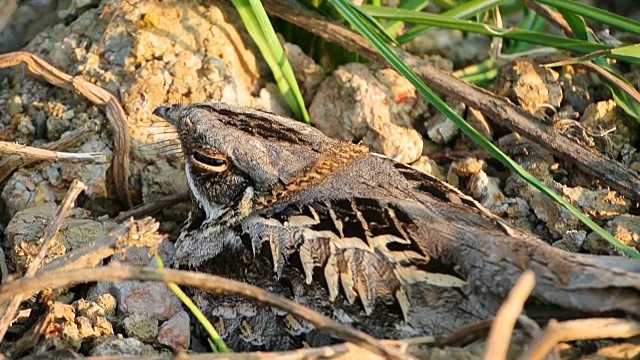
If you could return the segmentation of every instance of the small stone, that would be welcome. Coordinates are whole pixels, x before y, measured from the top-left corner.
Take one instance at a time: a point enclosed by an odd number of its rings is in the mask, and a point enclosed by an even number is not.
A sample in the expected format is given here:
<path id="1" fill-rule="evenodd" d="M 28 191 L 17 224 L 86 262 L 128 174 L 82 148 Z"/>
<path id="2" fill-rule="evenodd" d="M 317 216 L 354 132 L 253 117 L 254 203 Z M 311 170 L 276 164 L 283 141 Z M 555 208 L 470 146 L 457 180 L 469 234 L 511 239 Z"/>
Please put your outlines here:
<path id="1" fill-rule="evenodd" d="M 128 316 L 136 312 L 145 313 L 154 318 L 161 321 L 167 320 L 183 309 L 181 302 L 165 283 L 148 283 L 128 281 L 114 284 L 115 295 L 118 300 L 118 308 L 121 313 Z"/>
<path id="2" fill-rule="evenodd" d="M 321 66 L 315 63 L 313 59 L 304 53 L 298 45 L 284 42 L 284 49 L 296 78 L 301 85 L 301 90 L 305 103 L 310 103 L 312 100 L 318 87 L 325 77 L 325 71 Z"/>
<path id="3" fill-rule="evenodd" d="M 505 64 L 500 72 L 500 76 L 494 83 L 493 90 L 500 95 L 507 96 L 523 107 L 528 112 L 541 117 L 545 117 L 544 105 L 554 108 L 559 108 L 563 98 L 562 90 L 558 80 L 560 75 L 555 71 L 549 68 L 542 67 L 530 59 L 520 58 L 510 63 Z"/>
<path id="4" fill-rule="evenodd" d="M 78 316 L 75 320 L 80 337 L 84 339 L 94 337 L 100 335 L 93 327 L 91 320 L 86 317 L 82 316 Z"/>
<path id="5" fill-rule="evenodd" d="M 489 124 L 485 117 L 481 112 L 476 109 L 472 108 L 468 108 L 467 111 L 466 121 L 476 130 L 482 135 L 489 140 L 493 140 L 493 129 Z"/>
<path id="6" fill-rule="evenodd" d="M 565 233 L 562 239 L 555 242 L 552 245 L 563 250 L 571 252 L 579 252 L 582 248 L 583 245 L 586 239 L 587 233 L 583 230 L 570 230 Z"/>
<path id="7" fill-rule="evenodd" d="M 439 165 L 433 160 L 432 160 L 427 156 L 421 156 L 420 158 L 411 164 L 411 166 L 421 171 L 431 175 L 443 181 L 446 180 L 443 168 Z"/>
<path id="8" fill-rule="evenodd" d="M 8 114 L 12 117 L 18 114 L 23 112 L 23 105 L 22 100 L 19 95 L 18 97 L 17 95 L 9 98 L 6 105 L 7 107 L 6 109 Z"/>
<path id="9" fill-rule="evenodd" d="M 123 323 L 127 336 L 135 338 L 143 342 L 148 343 L 152 342 L 158 334 L 158 320 L 151 317 L 147 314 L 139 312 L 136 312 L 124 319 Z"/>
<path id="10" fill-rule="evenodd" d="M 93 356 L 153 356 L 158 354 L 151 345 L 145 344 L 134 338 L 113 338 L 104 341 L 97 345 L 90 353 Z"/>
<path id="11" fill-rule="evenodd" d="M 609 221 L 604 227 L 604 229 L 624 244 L 632 248 L 640 249 L 640 216 L 627 214 L 623 214 Z M 587 237 L 584 246 L 589 252 L 595 254 L 618 255 L 622 255 L 622 251 L 610 244 L 592 231 Z"/>
<path id="12" fill-rule="evenodd" d="M 160 328 L 157 339 L 158 343 L 171 347 L 174 350 L 184 350 L 189 349 L 191 336 L 190 329 L 190 318 L 186 311 L 183 310 L 175 315 L 170 319 L 163 323 Z"/>
<path id="13" fill-rule="evenodd" d="M 473 157 L 469 157 L 461 161 L 456 161 L 451 164 L 450 169 L 458 175 L 462 177 L 468 177 L 472 175 L 479 174 L 482 170 L 485 164 L 484 161 Z"/>
<path id="14" fill-rule="evenodd" d="M 616 129 L 602 136 L 592 136 L 597 148 L 614 159 L 618 157 L 625 144 L 631 145 L 637 142 L 640 128 L 639 123 L 629 116 L 620 108 L 616 104 L 614 100 L 608 100 L 590 104 L 585 110 L 579 122 L 593 134 L 601 134 L 610 130 Z"/>
<path id="15" fill-rule="evenodd" d="M 472 195 L 478 201 L 485 207 L 493 211 L 498 211 L 498 215 L 502 215 L 503 212 L 506 212 L 506 206 L 495 206 L 504 202 L 505 196 L 501 190 L 499 185 L 500 183 L 499 179 L 487 176 L 485 172 L 480 170 L 477 174 L 472 175 L 469 182 L 469 188 Z"/>
<path id="16" fill-rule="evenodd" d="M 93 326 L 95 330 L 96 331 L 102 336 L 109 335 L 113 335 L 114 333 L 113 327 L 111 322 L 105 317 L 97 316 L 95 320 L 93 322 Z"/>
<path id="17" fill-rule="evenodd" d="M 20 117 L 17 121 L 17 139 L 32 139 L 36 132 L 35 126 L 33 124 L 31 117 L 27 115 L 16 115 Z"/>
<path id="18" fill-rule="evenodd" d="M 452 122 L 448 119 L 440 117 L 436 117 L 431 123 L 425 124 L 427 127 L 427 134 L 430 140 L 438 144 L 446 144 L 456 138 L 459 132 L 459 128 Z"/>

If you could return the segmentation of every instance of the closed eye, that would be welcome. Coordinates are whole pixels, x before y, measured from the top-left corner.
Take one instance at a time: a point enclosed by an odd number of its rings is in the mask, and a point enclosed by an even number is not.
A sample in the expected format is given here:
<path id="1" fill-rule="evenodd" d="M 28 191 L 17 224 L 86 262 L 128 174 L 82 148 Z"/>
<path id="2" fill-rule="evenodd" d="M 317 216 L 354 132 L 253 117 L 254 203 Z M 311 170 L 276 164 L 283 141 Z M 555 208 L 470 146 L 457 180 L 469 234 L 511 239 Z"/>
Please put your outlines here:
<path id="1" fill-rule="evenodd" d="M 227 169 L 227 160 L 223 155 L 217 156 L 209 156 L 197 151 L 195 151 L 192 156 L 193 162 L 198 166 L 207 170 L 217 172 L 221 172 Z"/>

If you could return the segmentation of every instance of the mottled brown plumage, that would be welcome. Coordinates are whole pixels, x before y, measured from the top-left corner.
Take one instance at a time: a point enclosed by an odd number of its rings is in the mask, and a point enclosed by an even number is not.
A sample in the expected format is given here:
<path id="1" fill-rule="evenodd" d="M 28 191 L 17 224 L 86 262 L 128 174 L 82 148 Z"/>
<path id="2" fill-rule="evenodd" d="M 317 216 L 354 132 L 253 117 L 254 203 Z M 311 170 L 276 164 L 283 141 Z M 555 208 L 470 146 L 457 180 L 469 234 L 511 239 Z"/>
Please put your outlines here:
<path id="1" fill-rule="evenodd" d="M 329 138 L 310 126 L 266 112 L 222 104 L 209 103 L 160 107 L 153 112 L 176 126 L 186 162 L 185 167 L 194 207 L 175 245 L 180 264 L 247 281 L 306 304 L 346 322 L 354 323 L 376 336 L 395 337 L 453 330 L 457 326 L 488 317 L 524 269 L 531 268 L 539 275 L 539 285 L 533 295 L 539 303 L 585 311 L 628 311 L 640 313 L 640 297 L 636 297 L 640 283 L 638 263 L 620 261 L 619 269 L 608 269 L 597 259 L 568 254 L 550 247 L 532 235 L 514 229 L 458 190 L 429 175 L 384 157 L 369 153 L 365 147 Z M 196 300 L 223 329 L 222 333 L 238 348 L 282 349 L 296 346 L 301 338 L 315 345 L 328 341 L 307 325 L 297 323 L 291 317 L 236 298 L 198 294 Z M 597 290 L 586 305 L 572 297 L 577 289 Z M 613 288 L 617 302 L 596 303 L 608 297 L 599 289 L 603 281 Z M 583 267 L 582 277 L 575 277 L 570 266 L 574 262 Z M 622 272 L 629 272 L 627 278 L 617 276 Z"/>

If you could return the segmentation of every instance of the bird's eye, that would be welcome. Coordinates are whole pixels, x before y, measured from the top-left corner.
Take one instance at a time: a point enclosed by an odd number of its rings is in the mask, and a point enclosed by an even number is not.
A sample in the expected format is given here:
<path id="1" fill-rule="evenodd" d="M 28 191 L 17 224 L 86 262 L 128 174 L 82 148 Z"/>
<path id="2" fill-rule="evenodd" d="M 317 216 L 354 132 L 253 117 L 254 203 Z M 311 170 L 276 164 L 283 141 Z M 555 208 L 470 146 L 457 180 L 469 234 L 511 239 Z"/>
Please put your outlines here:
<path id="1" fill-rule="evenodd" d="M 227 167 L 227 159 L 223 156 L 209 156 L 197 151 L 196 150 L 193 154 L 192 158 L 195 164 L 201 167 L 210 171 L 219 172 L 224 171 Z"/>

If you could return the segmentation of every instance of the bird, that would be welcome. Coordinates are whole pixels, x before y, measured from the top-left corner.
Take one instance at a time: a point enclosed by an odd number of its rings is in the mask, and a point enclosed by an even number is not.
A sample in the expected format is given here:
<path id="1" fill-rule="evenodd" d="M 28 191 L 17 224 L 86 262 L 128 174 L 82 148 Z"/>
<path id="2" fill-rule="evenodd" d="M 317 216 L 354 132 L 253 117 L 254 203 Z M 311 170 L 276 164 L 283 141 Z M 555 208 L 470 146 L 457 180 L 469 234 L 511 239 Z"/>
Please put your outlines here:
<path id="1" fill-rule="evenodd" d="M 160 105 L 152 113 L 166 121 L 176 130 L 193 207 L 175 243 L 178 265 L 220 273 L 265 286 L 268 290 L 306 302 L 347 322 L 375 324 L 367 329 L 379 336 L 402 336 L 412 332 L 424 332 L 418 324 L 432 324 L 443 319 L 424 310 L 446 298 L 458 305 L 448 307 L 451 314 L 462 313 L 459 320 L 464 322 L 490 317 L 521 274 L 528 269 L 536 273 L 537 285 L 531 296 L 535 303 L 583 313 L 610 312 L 640 316 L 640 264 L 630 259 L 573 254 L 552 247 L 535 235 L 514 227 L 453 186 L 410 166 L 372 152 L 364 145 L 327 136 L 313 126 L 263 110 L 216 102 Z M 200 293 L 194 295 L 199 306 L 208 308 L 211 316 L 234 324 L 220 324 L 242 349 L 287 349 L 301 342 L 291 341 L 292 335 L 308 334 L 305 341 L 310 342 L 310 326 L 283 313 L 258 311 L 256 306 L 233 297 L 217 298 L 216 307 L 206 303 L 212 300 Z M 446 290 L 446 296 L 429 295 L 415 287 Z M 274 321 L 287 324 L 283 330 L 274 328 Z M 330 342 L 326 337 L 318 337 L 317 345 Z M 440 320 L 424 321 L 415 317 L 430 317 Z M 268 333 L 280 340 L 269 343 Z"/>

